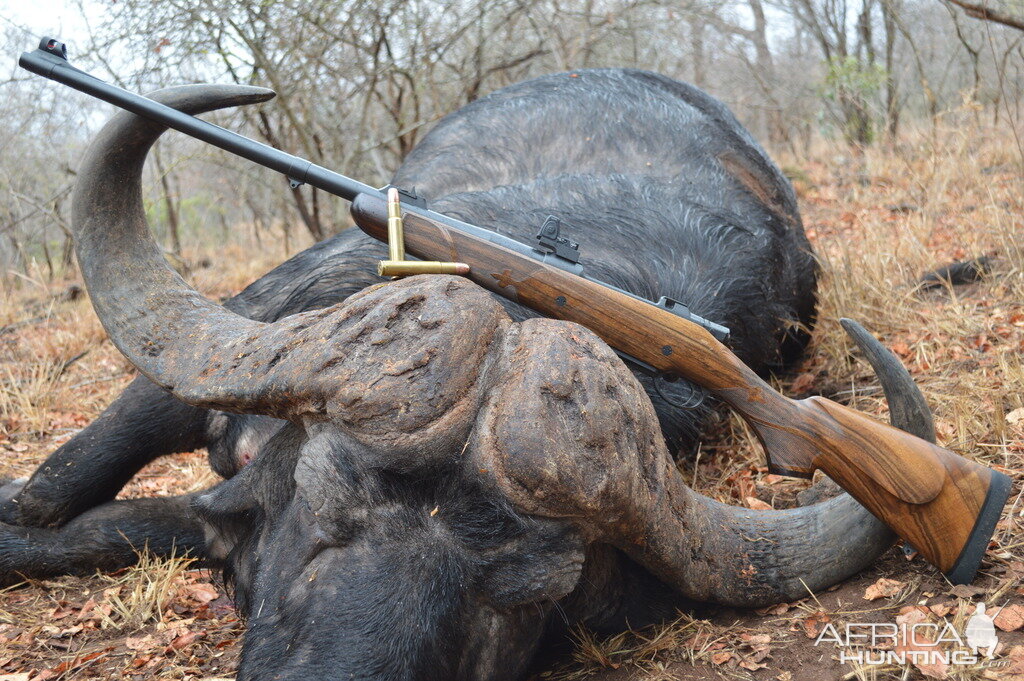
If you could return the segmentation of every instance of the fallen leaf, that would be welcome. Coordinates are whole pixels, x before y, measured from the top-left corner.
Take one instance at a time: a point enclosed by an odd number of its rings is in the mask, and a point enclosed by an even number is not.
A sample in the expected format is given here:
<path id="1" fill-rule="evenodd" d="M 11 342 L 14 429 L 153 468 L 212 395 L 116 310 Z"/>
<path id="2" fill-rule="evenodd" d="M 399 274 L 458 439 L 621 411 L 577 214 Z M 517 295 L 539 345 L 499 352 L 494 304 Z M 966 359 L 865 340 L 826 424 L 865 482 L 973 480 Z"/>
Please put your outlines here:
<path id="1" fill-rule="evenodd" d="M 899 614 L 895 619 L 896 623 L 904 625 L 908 627 L 928 621 L 928 616 L 929 610 L 923 606 L 908 606 L 901 609 Z"/>
<path id="2" fill-rule="evenodd" d="M 126 637 L 124 644 L 129 650 L 138 651 L 146 650 L 154 645 L 155 641 L 152 635 L 147 635 L 143 637 Z"/>
<path id="3" fill-rule="evenodd" d="M 792 677 L 792 672 L 788 671 L 784 671 L 775 677 L 776 681 L 792 681 L 793 675 Z"/>
<path id="4" fill-rule="evenodd" d="M 770 634 L 756 634 L 742 633 L 739 638 L 746 644 L 753 646 L 767 644 L 771 642 L 771 638 Z"/>
<path id="5" fill-rule="evenodd" d="M 1020 425 L 1024 420 L 1024 406 L 1013 410 L 1006 415 L 1005 418 L 1008 423 L 1013 426 Z"/>
<path id="6" fill-rule="evenodd" d="M 0 681 L 28 681 L 30 677 L 30 673 L 26 672 L 21 673 L 0 674 Z"/>
<path id="7" fill-rule="evenodd" d="M 725 663 L 729 661 L 733 655 L 732 652 L 723 650 L 724 651 L 719 651 L 712 654 L 711 659 L 712 663 L 716 665 L 720 665 Z"/>
<path id="8" fill-rule="evenodd" d="M 866 589 L 863 598 L 867 600 L 872 601 L 885 597 L 891 597 L 897 594 L 906 584 L 897 580 L 886 578 L 880 578 L 873 584 Z"/>
<path id="9" fill-rule="evenodd" d="M 802 626 L 806 637 L 812 639 L 817 637 L 824 625 L 831 621 L 830 616 L 823 612 L 820 611 L 802 621 Z"/>
<path id="10" fill-rule="evenodd" d="M 62 630 L 61 631 L 59 636 L 63 638 L 73 636 L 81 632 L 84 628 L 83 624 L 77 624 Z"/>
<path id="11" fill-rule="evenodd" d="M 739 637 L 742 642 L 739 665 L 744 668 L 753 671 L 767 667 L 767 663 L 763 661 L 771 656 L 771 634 L 752 634 L 744 632 Z"/>
<path id="12" fill-rule="evenodd" d="M 747 507 L 754 510 L 774 510 L 771 505 L 753 496 L 748 496 L 745 500 Z"/>
<path id="13" fill-rule="evenodd" d="M 59 664 L 52 669 L 47 671 L 57 675 L 63 674 L 68 671 L 81 666 L 104 655 L 114 648 L 109 647 L 86 655 L 77 657 L 71 660 L 67 660 Z M 38 679 L 42 677 L 41 675 L 34 678 Z"/>
<path id="14" fill-rule="evenodd" d="M 798 395 L 810 391 L 814 386 L 816 378 L 816 374 L 812 372 L 806 372 L 808 373 L 803 373 L 796 377 L 790 387 L 790 392 Z"/>
<path id="15" fill-rule="evenodd" d="M 895 653 L 902 654 L 919 652 L 925 655 L 910 655 L 906 656 L 923 675 L 930 678 L 941 679 L 947 678 L 948 672 L 948 666 L 941 654 L 941 648 L 937 647 L 932 639 L 916 632 L 909 640 L 902 637 L 895 648 Z M 916 607 L 903 608 L 904 613 L 896 618 L 897 623 L 907 624 L 905 632 L 911 631 L 911 625 L 919 622 L 918 617 L 928 617 Z M 901 622 L 901 618 L 905 619 Z"/>
<path id="16" fill-rule="evenodd" d="M 929 662 L 923 661 L 915 661 L 914 666 L 918 668 L 924 676 L 937 679 L 945 679 L 948 675 L 948 664 L 941 658 L 936 658 Z"/>
<path id="17" fill-rule="evenodd" d="M 902 341 L 893 344 L 890 348 L 893 352 L 901 357 L 905 358 L 910 355 L 910 349 L 908 344 Z"/>
<path id="18" fill-rule="evenodd" d="M 966 584 L 960 584 L 950 589 L 948 593 L 953 596 L 960 598 L 969 599 L 979 595 L 985 594 L 986 590 L 982 588 Z"/>
<path id="19" fill-rule="evenodd" d="M 179 593 L 198 603 L 206 604 L 218 598 L 219 594 L 217 590 L 212 584 L 200 582 L 198 583 L 185 585 L 179 588 Z"/>
<path id="20" fill-rule="evenodd" d="M 50 619 L 57 620 L 64 618 L 75 613 L 75 608 L 62 606 L 58 605 L 50 614 Z"/>
<path id="21" fill-rule="evenodd" d="M 165 624 L 162 622 L 157 625 L 158 629 L 157 640 L 161 645 L 168 645 L 174 640 L 189 633 L 188 627 L 178 624 L 167 626 L 160 632 L 159 627 Z"/>
<path id="22" fill-rule="evenodd" d="M 1020 674 L 1024 675 L 1024 645 L 1017 645 L 1019 646 L 1014 646 L 1007 652 L 1007 661 L 1009 664 L 1005 671 L 1012 674 Z"/>
<path id="23" fill-rule="evenodd" d="M 1015 631 L 1024 626 L 1024 606 L 1014 604 L 1003 607 L 995 616 L 993 621 L 996 627 L 1005 632 Z"/>
<path id="24" fill-rule="evenodd" d="M 929 606 L 929 610 L 938 617 L 944 617 L 950 613 L 953 609 L 952 603 L 948 602 L 942 602 Z"/>
<path id="25" fill-rule="evenodd" d="M 206 632 L 200 631 L 192 631 L 179 636 L 172 641 L 169 647 L 174 650 L 180 650 L 190 645 L 200 638 L 204 638 L 206 636 Z"/>
<path id="26" fill-rule="evenodd" d="M 780 603 L 775 605 L 755 610 L 758 615 L 781 615 L 789 611 L 791 608 L 790 604 L 786 603 Z"/>
<path id="27" fill-rule="evenodd" d="M 89 598 L 82 607 L 79 612 L 77 617 L 77 621 L 81 621 L 89 618 L 92 610 L 96 607 L 97 603 L 93 598 Z"/>

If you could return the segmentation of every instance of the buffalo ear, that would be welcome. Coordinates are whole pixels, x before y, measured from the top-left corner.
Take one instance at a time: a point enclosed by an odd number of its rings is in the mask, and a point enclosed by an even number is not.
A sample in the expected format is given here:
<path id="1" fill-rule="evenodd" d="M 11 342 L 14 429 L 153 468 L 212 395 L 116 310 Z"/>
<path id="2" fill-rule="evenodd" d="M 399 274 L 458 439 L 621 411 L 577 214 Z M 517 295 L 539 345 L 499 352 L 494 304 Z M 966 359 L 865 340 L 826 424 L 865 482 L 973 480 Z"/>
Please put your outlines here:
<path id="1" fill-rule="evenodd" d="M 252 533 L 262 516 L 262 511 L 251 491 L 240 475 L 221 483 L 194 498 L 191 503 L 191 509 L 204 524 L 206 555 L 216 560 L 224 560 L 242 537 Z"/>
<path id="2" fill-rule="evenodd" d="M 220 483 L 202 493 L 194 498 L 191 503 L 192 510 L 203 520 L 210 523 L 218 523 L 222 518 L 252 511 L 259 506 L 248 485 L 244 483 L 242 476 L 236 476 L 228 480 Z"/>
<path id="3" fill-rule="evenodd" d="M 545 525 L 539 535 L 529 531 L 520 541 L 516 541 L 492 558 L 484 570 L 478 586 L 481 595 L 498 609 L 506 609 L 530 603 L 559 600 L 575 589 L 582 572 L 584 552 L 584 544 L 581 537 L 559 520 L 538 520 L 536 525 Z"/>

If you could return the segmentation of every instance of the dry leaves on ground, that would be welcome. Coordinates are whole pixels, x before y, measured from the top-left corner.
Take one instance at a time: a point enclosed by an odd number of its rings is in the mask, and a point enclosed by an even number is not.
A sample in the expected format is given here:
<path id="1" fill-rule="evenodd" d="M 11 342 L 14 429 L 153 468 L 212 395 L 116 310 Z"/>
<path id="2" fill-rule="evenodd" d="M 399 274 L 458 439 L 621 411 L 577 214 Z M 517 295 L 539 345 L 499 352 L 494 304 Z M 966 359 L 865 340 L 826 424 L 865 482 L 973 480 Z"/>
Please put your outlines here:
<path id="1" fill-rule="evenodd" d="M 913 625 L 923 624 L 929 621 L 929 610 L 923 606 L 909 606 L 901 609 L 900 614 L 896 618 L 896 625 L 905 625 L 900 628 L 900 638 L 894 650 L 898 653 L 904 653 L 914 666 L 926 677 L 938 679 L 946 679 L 949 672 L 949 667 L 942 655 L 942 651 L 933 638 L 926 635 Z"/>
<path id="2" fill-rule="evenodd" d="M 1007 605 L 997 612 L 994 618 L 994 625 L 1005 632 L 1015 631 L 1024 627 L 1024 606 L 1015 604 L 1013 605 Z"/>
<path id="3" fill-rule="evenodd" d="M 894 579 L 884 578 L 880 578 L 873 584 L 866 589 L 863 598 L 866 600 L 873 601 L 882 598 L 887 598 L 897 595 L 906 583 Z"/>

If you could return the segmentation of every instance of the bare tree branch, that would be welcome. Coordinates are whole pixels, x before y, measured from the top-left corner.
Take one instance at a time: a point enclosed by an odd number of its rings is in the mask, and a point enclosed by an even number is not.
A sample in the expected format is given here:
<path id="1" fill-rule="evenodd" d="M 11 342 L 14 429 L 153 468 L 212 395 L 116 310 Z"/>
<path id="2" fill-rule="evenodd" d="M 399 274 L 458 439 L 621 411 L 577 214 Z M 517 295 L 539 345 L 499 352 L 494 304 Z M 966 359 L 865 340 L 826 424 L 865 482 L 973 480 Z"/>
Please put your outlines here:
<path id="1" fill-rule="evenodd" d="M 989 8 L 982 4 L 967 2 L 963 0 L 944 0 L 963 9 L 969 17 L 1001 24 L 1024 32 L 1024 18 L 1015 17 Z"/>

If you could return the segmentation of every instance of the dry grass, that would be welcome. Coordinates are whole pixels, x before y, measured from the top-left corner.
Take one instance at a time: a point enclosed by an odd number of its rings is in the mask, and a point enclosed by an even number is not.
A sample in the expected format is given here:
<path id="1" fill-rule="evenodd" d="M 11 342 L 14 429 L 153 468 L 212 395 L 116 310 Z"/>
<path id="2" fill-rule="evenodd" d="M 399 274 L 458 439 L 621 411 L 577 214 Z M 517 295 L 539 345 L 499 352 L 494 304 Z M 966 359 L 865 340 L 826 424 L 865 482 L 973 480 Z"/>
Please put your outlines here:
<path id="1" fill-rule="evenodd" d="M 681 613 L 673 623 L 661 627 L 638 631 L 628 631 L 609 637 L 599 637 L 583 627 L 577 627 L 572 631 L 573 649 L 570 660 L 565 664 L 540 676 L 551 681 L 576 681 L 590 677 L 596 672 L 603 670 L 617 670 L 625 664 L 636 665 L 654 674 L 665 672 L 664 663 L 670 660 L 686 659 L 691 663 L 708 660 L 721 641 L 728 636 L 726 632 L 718 631 L 715 636 L 709 634 L 714 628 L 706 620 L 698 620 L 687 614 Z"/>
<path id="2" fill-rule="evenodd" d="M 175 593 L 175 588 L 194 562 L 193 558 L 174 556 L 164 558 L 156 557 L 145 549 L 139 552 L 139 563 L 124 571 L 123 575 L 112 579 L 112 585 L 103 591 L 110 606 L 109 613 L 104 613 L 103 627 L 133 631 L 149 623 L 162 621 L 164 612 Z"/>
<path id="3" fill-rule="evenodd" d="M 789 394 L 822 393 L 884 418 L 887 407 L 869 367 L 858 356 L 836 320 L 844 315 L 859 320 L 903 359 L 934 409 L 940 443 L 1012 476 L 1016 486 L 982 568 L 976 600 L 1020 603 L 1024 594 L 1024 504 L 1020 496 L 1024 467 L 1024 400 L 1024 178 L 1019 149 L 1009 131 L 975 127 L 950 117 L 937 128 L 909 134 L 896 149 L 878 148 L 861 153 L 822 143 L 809 158 L 780 157 L 781 166 L 794 169 L 806 227 L 822 264 L 820 320 L 805 362 L 777 384 Z M 759 614 L 730 611 L 682 615 L 674 623 L 604 639 L 579 629 L 573 659 L 541 675 L 545 679 L 773 678 L 796 681 L 835 678 L 891 680 L 922 678 L 917 668 L 837 665 L 838 650 L 814 648 L 805 631 L 817 621 L 893 621 L 902 608 L 947 601 L 957 606 L 946 619 L 961 625 L 970 602 L 949 595 L 949 586 L 933 568 L 891 552 L 871 570 L 837 590 Z M 105 339 L 86 299 L 65 300 L 66 282 L 46 283 L 34 274 L 4 281 L 0 303 L 0 476 L 26 474 L 54 448 L 90 421 L 131 378 L 131 369 Z M 183 562 L 149 563 L 113 578 L 49 582 L 0 594 L 0 624 L 31 632 L 42 626 L 53 599 L 82 602 L 82 590 L 98 593 L 114 588 L 105 642 L 115 633 L 112 626 L 149 627 L 174 605 Z M 789 506 L 804 484 L 765 474 L 762 455 L 745 423 L 728 416 L 694 461 L 682 462 L 683 473 L 702 493 L 732 503 L 749 504 L 754 497 L 777 507 Z M 236 292 L 286 254 L 265 248 L 254 258 L 252 242 L 210 248 L 218 267 L 194 271 L 189 277 L 213 299 Z M 180 493 L 205 486 L 213 480 L 200 454 L 175 456 L 147 467 L 125 490 L 125 496 Z M 979 283 L 924 292 L 916 286 L 921 274 L 940 265 L 983 254 L 995 254 L 994 271 Z M 32 663 L 15 668 L 0 655 L 0 672 L 41 668 L 69 658 L 73 651 L 48 648 L 50 639 L 28 637 L 18 655 Z M 882 575 L 903 581 L 905 587 L 891 598 L 869 603 L 862 598 L 864 587 Z M 139 666 L 140 679 L 146 670 L 183 677 L 186 664 L 172 656 L 161 667 Z M 993 669 L 951 669 L 949 679 L 992 679 Z M 100 635 L 86 630 L 75 637 L 77 651 Z M 1008 646 L 1024 644 L 1019 633 L 1002 635 Z M 195 263 L 205 251 L 197 250 L 186 258 Z M 231 669 L 222 664 L 217 677 Z"/>
<path id="4" fill-rule="evenodd" d="M 92 420 L 134 376 L 134 369 L 106 339 L 104 332 L 78 282 L 72 279 L 44 284 L 41 269 L 30 276 L 7 276 L 0 291 L 0 448 L 17 439 L 20 448 L 34 449 L 35 444 L 58 444 Z M 192 282 L 214 300 L 235 294 L 256 277 L 288 256 L 275 241 L 268 250 L 257 251 L 254 243 L 246 241 L 217 248 L 216 253 L 218 268 L 196 269 L 189 274 Z M 0 477 L 28 473 L 22 463 L 32 465 L 33 457 L 5 457 L 0 462 Z M 198 250 L 188 254 L 185 261 L 198 263 L 205 258 Z M 297 248 L 307 246 L 307 242 L 298 239 Z"/>

